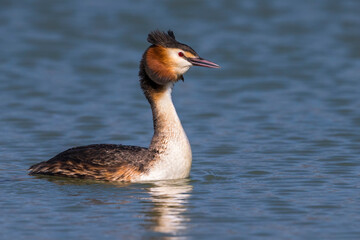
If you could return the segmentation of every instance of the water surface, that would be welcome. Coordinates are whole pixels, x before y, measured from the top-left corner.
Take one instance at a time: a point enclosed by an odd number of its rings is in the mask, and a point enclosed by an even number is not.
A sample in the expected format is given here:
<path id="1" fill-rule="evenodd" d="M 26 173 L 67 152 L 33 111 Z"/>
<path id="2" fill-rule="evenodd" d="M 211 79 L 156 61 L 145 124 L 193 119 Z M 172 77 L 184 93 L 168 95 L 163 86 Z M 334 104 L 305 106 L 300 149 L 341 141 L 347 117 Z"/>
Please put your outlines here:
<path id="1" fill-rule="evenodd" d="M 0 133 L 0 239 L 157 239 L 161 237 L 172 239 L 360 239 L 360 175 L 360 31 L 360 3 L 356 1 L 230 1 L 220 2 L 198 1 L 150 1 L 139 3 L 128 1 L 42 1 L 0 1 Z M 33 164 L 45 160 L 70 147 L 95 143 L 117 143 L 147 146 L 152 136 L 151 111 L 139 87 L 137 72 L 140 58 L 147 45 L 146 36 L 148 32 L 158 28 L 164 30 L 173 29 L 178 39 L 194 48 L 200 55 L 221 65 L 219 70 L 193 68 L 185 75 L 185 82 L 176 84 L 173 94 L 174 102 L 191 143 L 193 152 L 193 166 L 190 179 L 142 184 L 120 184 L 58 178 L 40 178 L 27 176 L 27 168 Z"/>

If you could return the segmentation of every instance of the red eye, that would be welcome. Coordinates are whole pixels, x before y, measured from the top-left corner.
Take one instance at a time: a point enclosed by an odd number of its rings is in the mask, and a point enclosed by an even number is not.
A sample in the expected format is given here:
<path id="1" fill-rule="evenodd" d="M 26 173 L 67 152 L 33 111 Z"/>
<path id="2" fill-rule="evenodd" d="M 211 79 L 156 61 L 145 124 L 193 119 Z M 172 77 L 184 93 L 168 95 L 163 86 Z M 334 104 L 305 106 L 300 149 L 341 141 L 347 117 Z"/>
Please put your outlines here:
<path id="1" fill-rule="evenodd" d="M 184 53 L 183 52 L 179 52 L 178 54 L 180 57 L 184 57 Z"/>

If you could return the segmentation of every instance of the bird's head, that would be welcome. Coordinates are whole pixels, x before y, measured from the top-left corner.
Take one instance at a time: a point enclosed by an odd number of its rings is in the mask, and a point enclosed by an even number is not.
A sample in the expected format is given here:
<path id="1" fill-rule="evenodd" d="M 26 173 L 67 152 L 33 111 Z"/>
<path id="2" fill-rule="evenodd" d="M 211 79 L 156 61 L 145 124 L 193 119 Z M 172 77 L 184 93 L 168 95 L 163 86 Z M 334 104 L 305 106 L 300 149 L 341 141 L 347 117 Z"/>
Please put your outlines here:
<path id="1" fill-rule="evenodd" d="M 193 66 L 199 66 L 211 68 L 219 68 L 219 65 L 199 57 L 199 55 L 190 47 L 177 41 L 173 32 L 169 30 L 167 33 L 156 30 L 150 33 L 147 38 L 148 42 L 152 44 L 145 52 L 143 58 L 143 66 L 147 75 L 155 82 L 160 85 L 164 85 L 170 82 L 175 82 L 180 79 L 184 80 L 183 75 Z"/>

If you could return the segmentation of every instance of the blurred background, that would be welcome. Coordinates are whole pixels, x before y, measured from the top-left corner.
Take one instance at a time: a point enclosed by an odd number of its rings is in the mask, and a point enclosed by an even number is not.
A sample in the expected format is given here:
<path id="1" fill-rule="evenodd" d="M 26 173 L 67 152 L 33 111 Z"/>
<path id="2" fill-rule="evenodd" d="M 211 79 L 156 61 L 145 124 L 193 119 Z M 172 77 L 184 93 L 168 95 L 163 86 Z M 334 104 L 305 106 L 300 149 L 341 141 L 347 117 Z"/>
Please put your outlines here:
<path id="1" fill-rule="evenodd" d="M 282 1 L 249 0 L 237 1 L 124 1 L 104 0 L 20 1 L 0 0 L 0 239 L 61 239 L 68 238 L 91 239 L 299 239 L 360 239 L 360 179 L 360 2 L 356 0 Z M 143 184 L 117 184 L 55 178 L 38 178 L 26 176 L 29 165 L 45 160 L 70 147 L 95 143 L 109 143 L 148 146 L 153 133 L 151 110 L 139 87 L 138 66 L 143 52 L 149 45 L 146 40 L 148 32 L 156 29 L 174 31 L 178 40 L 192 47 L 203 57 L 221 65 L 221 69 L 192 68 L 174 88 L 173 100 L 193 149 L 193 165 L 190 179 Z"/>

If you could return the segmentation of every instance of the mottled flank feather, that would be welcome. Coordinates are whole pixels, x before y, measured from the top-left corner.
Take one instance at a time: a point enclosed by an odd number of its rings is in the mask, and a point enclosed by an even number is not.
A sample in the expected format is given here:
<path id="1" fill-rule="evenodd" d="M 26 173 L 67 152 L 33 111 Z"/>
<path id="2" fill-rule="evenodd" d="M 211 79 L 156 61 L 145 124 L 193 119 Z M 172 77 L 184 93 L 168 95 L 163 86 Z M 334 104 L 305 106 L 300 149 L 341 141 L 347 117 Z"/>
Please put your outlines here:
<path id="1" fill-rule="evenodd" d="M 98 144 L 92 145 L 72 148 L 59 154 L 47 161 L 36 164 L 30 167 L 30 174 L 35 174 L 54 175 L 101 180 L 112 181 L 130 181 L 135 180 L 142 173 L 146 172 L 155 158 L 156 153 L 144 148 L 132 146 L 105 144 Z"/>

